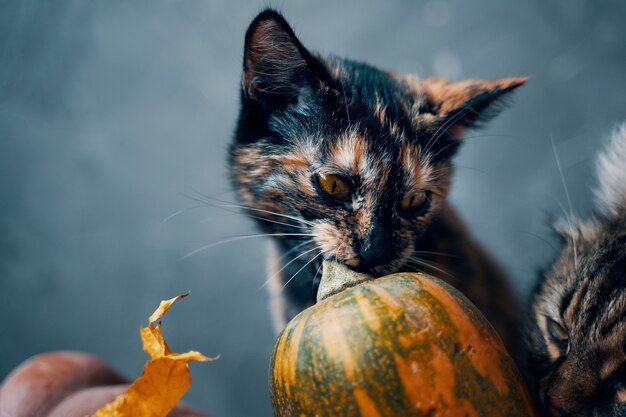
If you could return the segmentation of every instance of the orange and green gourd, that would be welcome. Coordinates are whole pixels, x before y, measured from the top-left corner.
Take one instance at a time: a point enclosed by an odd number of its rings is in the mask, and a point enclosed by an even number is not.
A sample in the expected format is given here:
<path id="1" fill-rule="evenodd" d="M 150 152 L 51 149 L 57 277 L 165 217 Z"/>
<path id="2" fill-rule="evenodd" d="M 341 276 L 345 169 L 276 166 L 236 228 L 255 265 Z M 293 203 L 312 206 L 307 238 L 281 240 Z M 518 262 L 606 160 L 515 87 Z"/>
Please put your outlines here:
<path id="1" fill-rule="evenodd" d="M 336 292 L 302 312 L 289 323 L 276 342 L 270 365 L 270 389 L 275 417 L 403 417 L 407 416 L 496 417 L 524 417 L 535 416 L 529 397 L 516 368 L 496 333 L 474 306 L 456 290 L 440 280 L 416 273 L 401 273 L 358 283 L 351 287 L 343 279 L 334 280 L 325 273 L 321 286 L 333 287 L 328 293 Z M 335 265 L 324 270 L 336 271 L 341 269 Z M 347 280 L 359 281 L 359 276 Z"/>

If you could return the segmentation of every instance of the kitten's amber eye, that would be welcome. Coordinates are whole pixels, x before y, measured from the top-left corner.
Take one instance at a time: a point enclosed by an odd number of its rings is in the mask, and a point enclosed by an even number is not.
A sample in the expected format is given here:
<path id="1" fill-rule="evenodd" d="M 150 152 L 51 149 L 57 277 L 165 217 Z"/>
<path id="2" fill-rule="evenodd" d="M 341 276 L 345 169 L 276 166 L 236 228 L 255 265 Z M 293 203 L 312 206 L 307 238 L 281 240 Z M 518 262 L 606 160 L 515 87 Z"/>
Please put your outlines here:
<path id="1" fill-rule="evenodd" d="M 431 198 L 431 192 L 411 192 L 406 194 L 403 198 L 401 202 L 401 210 L 406 213 L 410 214 L 414 216 L 419 216 L 425 214 L 430 206 Z"/>
<path id="2" fill-rule="evenodd" d="M 350 194 L 350 188 L 347 179 L 341 177 L 336 175 L 330 174 L 318 174 L 318 182 L 319 186 L 324 193 L 336 199 L 343 200 Z"/>
<path id="3" fill-rule="evenodd" d="M 552 338 L 556 341 L 560 343 L 567 343 L 569 339 L 569 336 L 566 330 L 562 325 L 551 319 L 548 319 L 547 328 Z"/>

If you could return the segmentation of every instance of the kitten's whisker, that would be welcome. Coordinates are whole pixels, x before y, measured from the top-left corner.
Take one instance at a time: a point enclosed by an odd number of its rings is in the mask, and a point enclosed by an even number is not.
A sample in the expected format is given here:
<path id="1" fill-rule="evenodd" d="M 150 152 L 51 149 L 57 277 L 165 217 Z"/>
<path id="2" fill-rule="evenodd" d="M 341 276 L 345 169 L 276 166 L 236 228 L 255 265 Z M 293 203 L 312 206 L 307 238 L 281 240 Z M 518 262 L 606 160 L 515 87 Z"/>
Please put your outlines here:
<path id="1" fill-rule="evenodd" d="M 555 248 L 549 241 L 542 237 L 534 233 L 526 231 L 521 230 L 520 233 L 523 233 L 531 236 L 534 237 L 543 242 L 547 245 L 549 246 L 558 254 L 561 252 Z"/>
<path id="2" fill-rule="evenodd" d="M 419 266 L 418 264 L 415 264 L 409 261 L 406 261 L 404 265 L 412 270 L 409 272 L 413 272 L 414 271 L 426 274 L 426 271 Z"/>
<path id="3" fill-rule="evenodd" d="M 343 81 L 340 82 L 342 88 L 344 103 L 346 111 L 348 123 L 348 129 L 351 125 L 351 122 L 349 112 L 347 98 Z"/>
<path id="4" fill-rule="evenodd" d="M 571 219 L 569 214 L 560 200 L 554 196 L 550 194 L 546 195 L 553 200 L 558 206 L 563 214 L 563 218 L 567 221 L 569 226 L 569 224 Z"/>
<path id="5" fill-rule="evenodd" d="M 292 263 L 296 261 L 298 259 L 313 251 L 320 249 L 321 249 L 321 246 L 317 246 L 300 254 L 292 259 L 281 268 L 275 273 L 265 281 L 259 289 L 263 288 L 276 277 L 286 268 Z"/>
<path id="6" fill-rule="evenodd" d="M 489 176 L 491 176 L 492 175 L 488 172 L 484 170 L 477 168 L 468 166 L 460 165 L 455 163 L 455 167 L 457 168 L 471 170 L 469 171 L 473 171 Z"/>
<path id="7" fill-rule="evenodd" d="M 285 226 L 304 230 L 308 230 L 308 226 L 301 224 L 294 224 L 282 222 L 276 220 L 270 219 L 263 217 L 257 216 L 247 213 L 246 216 L 263 221 L 271 223 Z M 213 206 L 232 213 L 238 214 L 242 214 L 241 212 L 233 210 L 229 210 L 228 208 L 221 206 Z"/>
<path id="8" fill-rule="evenodd" d="M 164 218 L 163 222 L 169 221 L 168 220 L 192 209 L 203 208 L 217 208 L 224 211 L 235 214 L 243 214 L 239 211 L 231 210 L 222 206 L 216 205 L 201 201 L 202 205 L 197 205 L 186 209 L 180 210 L 169 216 L 165 220 Z M 307 230 L 307 227 L 303 225 L 296 225 L 284 222 L 280 222 L 275 220 L 249 214 L 246 216 L 253 218 L 260 220 L 289 227 L 297 228 Z M 204 219 L 203 222 L 207 221 L 209 219 Z M 192 198 L 194 197 L 187 196 L 186 197 Z"/>
<path id="9" fill-rule="evenodd" d="M 454 146 L 458 145 L 454 142 L 450 142 L 452 143 L 449 143 L 445 146 L 437 151 L 432 157 L 432 159 L 434 159 L 441 153 L 447 149 L 453 146 Z M 436 143 L 433 143 L 433 147 L 434 145 Z"/>
<path id="10" fill-rule="evenodd" d="M 205 196 L 198 192 L 198 193 L 203 199 L 192 196 L 185 194 L 181 194 L 185 197 L 205 204 L 208 206 L 222 209 L 228 211 L 228 208 L 236 208 L 240 209 L 260 212 L 290 219 L 298 222 L 304 225 L 313 226 L 314 223 L 292 216 L 267 210 L 260 209 L 256 208 L 225 201 Z M 211 203 L 206 200 L 213 200 L 221 204 Z M 285 223 L 287 225 L 294 227 L 298 227 L 298 226 Z M 234 213 L 238 213 L 240 212 L 229 210 Z M 251 217 L 254 215 L 246 214 Z M 266 220 L 270 220 L 263 218 L 259 218 Z"/>
<path id="11" fill-rule="evenodd" d="M 566 210 L 561 201 L 551 195 L 550 196 L 552 199 L 559 207 L 563 215 L 569 229 L 570 233 L 570 238 L 572 242 L 574 255 L 574 271 L 577 272 L 577 256 L 576 237 L 574 232 L 575 228 L 573 224 L 574 220 L 571 214 L 568 214 Z"/>
<path id="12" fill-rule="evenodd" d="M 451 142 L 442 148 L 437 151 L 431 158 L 434 159 L 441 153 L 447 149 L 453 146 L 456 146 L 457 144 L 455 141 Z"/>
<path id="13" fill-rule="evenodd" d="M 554 137 L 550 136 L 553 152 L 559 172 L 569 208 L 570 218 L 573 219 L 573 213 L 571 201 L 568 189 L 560 162 L 554 141 Z M 574 268 L 576 272 L 578 270 L 577 265 L 577 254 L 576 241 L 572 223 L 570 219 L 570 227 L 574 256 Z"/>
<path id="14" fill-rule="evenodd" d="M 212 200 L 221 203 L 221 207 L 236 208 L 260 212 L 277 216 L 282 217 L 288 218 L 301 223 L 312 226 L 314 225 L 314 223 L 297 217 L 264 209 L 260 209 L 255 207 L 248 206 L 231 202 L 214 198 L 198 193 L 201 197 L 207 200 Z M 192 195 L 188 197 L 193 198 Z M 201 199 L 197 201 L 202 201 Z"/>
<path id="15" fill-rule="evenodd" d="M 425 147 L 425 153 L 429 152 L 432 146 L 434 146 L 441 136 L 446 133 L 449 128 L 451 127 L 462 117 L 469 111 L 472 109 L 468 107 L 461 110 L 451 118 L 438 128 L 434 135 L 430 138 Z"/>
<path id="16" fill-rule="evenodd" d="M 431 268 L 448 276 L 452 278 L 454 278 L 455 277 L 448 272 L 430 263 L 418 258 L 412 257 L 408 259 L 410 260 L 408 261 L 414 262 L 418 264 L 426 267 Z"/>
<path id="17" fill-rule="evenodd" d="M 548 196 L 557 204 L 561 211 L 564 219 L 567 223 L 567 225 L 570 231 L 570 237 L 572 241 L 574 253 L 574 260 L 575 258 L 574 266 L 575 271 L 577 266 L 576 260 L 577 256 L 576 247 L 575 236 L 574 229 L 575 231 L 574 223 L 574 219 L 572 214 L 567 212 L 566 208 L 561 201 L 554 196 L 550 195 Z"/>
<path id="18" fill-rule="evenodd" d="M 252 214 L 247 214 L 248 217 L 256 219 L 275 224 L 306 230 L 309 229 L 304 225 L 297 225 L 281 222 L 274 220 L 258 216 L 250 215 Z"/>
<path id="19" fill-rule="evenodd" d="M 184 260 L 198 253 L 213 247 L 227 243 L 251 238 L 266 237 L 294 236 L 315 236 L 312 234 L 286 233 L 268 233 L 266 234 L 257 234 L 237 236 L 231 237 L 220 241 L 205 245 L 190 252 L 178 259 L 180 261 Z"/>
<path id="20" fill-rule="evenodd" d="M 431 173 L 429 174 L 433 175 L 438 174 L 442 172 L 446 172 L 449 171 L 449 167 L 447 166 L 441 166 L 429 172 Z"/>
<path id="21" fill-rule="evenodd" d="M 473 139 L 487 138 L 496 137 L 502 137 L 512 139 L 514 135 L 508 134 L 481 134 L 479 135 L 467 136 L 463 136 L 464 140 Z"/>
<path id="22" fill-rule="evenodd" d="M 452 258 L 460 258 L 460 256 L 447 253 L 432 251 L 426 251 L 418 250 L 414 250 L 413 253 L 420 254 L 435 255 L 444 256 Z"/>
<path id="23" fill-rule="evenodd" d="M 281 217 L 283 217 L 296 221 L 309 226 L 314 226 L 314 223 L 297 217 L 280 213 L 275 212 L 268 210 L 260 209 L 252 207 L 243 206 L 235 205 L 231 205 L 231 207 L 235 207 L 247 210 L 255 211 L 273 215 Z M 226 206 L 224 207 L 228 207 L 230 206 Z"/>
<path id="24" fill-rule="evenodd" d="M 292 253 L 303 246 L 310 243 L 314 241 L 313 237 L 312 239 L 308 239 L 298 244 L 287 251 L 279 257 L 279 261 L 281 261 L 285 258 L 290 254 Z"/>
<path id="25" fill-rule="evenodd" d="M 318 283 L 317 278 L 323 266 L 323 262 L 320 262 L 320 264 L 312 281 L 312 287 L 311 289 L 313 294 L 316 284 Z"/>
<path id="26" fill-rule="evenodd" d="M 311 263 L 324 254 L 321 251 L 319 254 L 314 257 L 309 261 L 302 267 L 288 280 L 285 283 L 282 287 L 283 290 L 297 275 Z"/>
<path id="27" fill-rule="evenodd" d="M 425 267 L 422 263 L 418 263 L 413 261 L 408 261 L 404 264 L 409 268 L 417 270 L 417 272 L 423 273 L 425 274 L 429 274 L 425 268 L 423 267 Z"/>
<path id="28" fill-rule="evenodd" d="M 178 216 L 189 211 L 196 209 L 207 207 L 205 203 L 193 206 L 183 209 L 177 211 L 163 219 L 161 223 L 165 223 Z"/>

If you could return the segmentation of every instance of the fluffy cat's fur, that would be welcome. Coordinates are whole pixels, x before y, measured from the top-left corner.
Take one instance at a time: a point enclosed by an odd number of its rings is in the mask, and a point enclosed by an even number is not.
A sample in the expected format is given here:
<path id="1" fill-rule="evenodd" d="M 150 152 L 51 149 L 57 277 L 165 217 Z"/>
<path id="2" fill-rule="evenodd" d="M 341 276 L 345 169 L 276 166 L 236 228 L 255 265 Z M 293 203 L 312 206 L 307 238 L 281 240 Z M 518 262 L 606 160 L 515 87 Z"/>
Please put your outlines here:
<path id="1" fill-rule="evenodd" d="M 626 124 L 616 129 L 607 148 L 598 158 L 597 171 L 597 209 L 594 217 L 586 221 L 573 220 L 559 224 L 558 230 L 563 240 L 562 253 L 549 269 L 541 275 L 532 303 L 530 317 L 529 345 L 535 393 L 546 414 L 557 416 L 626 416 L 626 259 Z"/>
<path id="2" fill-rule="evenodd" d="M 246 33 L 241 94 L 241 109 L 230 159 L 234 185 L 248 213 L 265 233 L 274 234 L 269 261 L 275 324 L 279 330 L 295 313 L 314 303 L 322 259 L 333 258 L 353 268 L 379 276 L 401 270 L 423 270 L 454 285 L 481 309 L 513 349 L 517 304 L 502 273 L 485 251 L 470 235 L 446 199 L 452 176 L 451 158 L 462 141 L 464 131 L 485 121 L 496 113 L 507 95 L 525 82 L 526 78 L 509 78 L 491 81 L 475 80 L 452 82 L 439 78 L 423 78 L 383 71 L 359 62 L 311 53 L 302 45 L 283 17 L 270 9 L 256 17 Z"/>

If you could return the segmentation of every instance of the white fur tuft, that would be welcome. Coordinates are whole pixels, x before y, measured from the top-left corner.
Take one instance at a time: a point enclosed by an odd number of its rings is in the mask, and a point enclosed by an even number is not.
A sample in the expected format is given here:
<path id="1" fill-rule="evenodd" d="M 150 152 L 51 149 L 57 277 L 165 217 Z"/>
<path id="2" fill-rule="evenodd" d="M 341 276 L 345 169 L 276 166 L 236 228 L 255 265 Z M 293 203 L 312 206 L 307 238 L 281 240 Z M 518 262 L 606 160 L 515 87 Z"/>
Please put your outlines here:
<path id="1" fill-rule="evenodd" d="M 595 192 L 599 207 L 604 211 L 607 211 L 612 214 L 617 214 L 621 211 L 626 209 L 626 121 L 620 125 L 616 127 L 605 150 L 600 154 L 597 160 L 597 180 L 599 185 Z"/>

